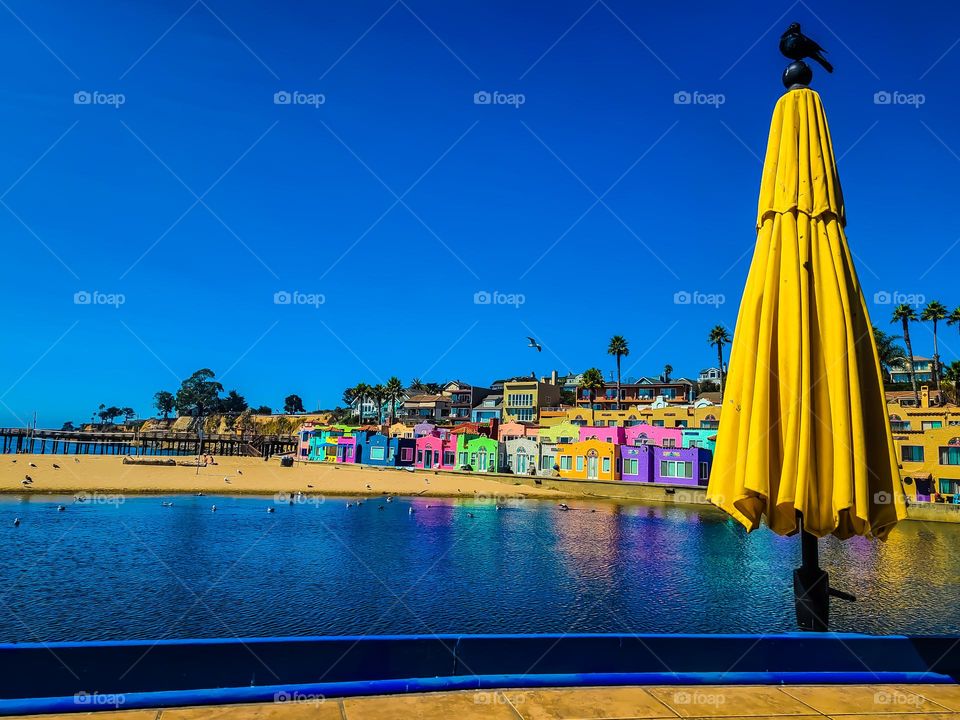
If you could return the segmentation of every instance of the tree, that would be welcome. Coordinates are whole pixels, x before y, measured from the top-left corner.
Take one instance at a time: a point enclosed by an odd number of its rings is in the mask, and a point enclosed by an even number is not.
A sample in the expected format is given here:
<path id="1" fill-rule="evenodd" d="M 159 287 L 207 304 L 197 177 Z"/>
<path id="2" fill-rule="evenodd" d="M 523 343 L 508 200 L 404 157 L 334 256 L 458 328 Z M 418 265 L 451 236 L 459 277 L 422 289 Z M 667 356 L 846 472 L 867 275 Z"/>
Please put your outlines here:
<path id="1" fill-rule="evenodd" d="M 363 404 L 370 396 L 371 392 L 371 388 L 367 383 L 361 382 L 356 385 L 353 389 L 353 393 L 354 401 L 357 405 L 358 424 L 363 424 Z"/>
<path id="2" fill-rule="evenodd" d="M 422 382 L 420 378 L 413 378 L 410 383 L 410 389 L 413 394 L 425 394 L 428 392 L 428 388 L 426 384 Z"/>
<path id="3" fill-rule="evenodd" d="M 933 372 L 935 385 L 939 396 L 940 388 L 940 372 L 938 348 L 938 321 L 947 319 L 948 315 L 946 307 L 940 302 L 934 300 L 927 303 L 922 312 L 920 318 L 923 321 L 930 321 L 933 325 L 933 340 L 934 344 L 933 363 Z"/>
<path id="4" fill-rule="evenodd" d="M 914 363 L 914 355 L 909 333 L 909 323 L 918 321 L 914 308 L 906 304 L 900 304 L 893 310 L 891 323 L 901 322 L 903 333 L 903 337 L 906 347 L 908 356 L 906 365 L 908 369 L 912 387 L 915 397 L 916 407 L 920 405 L 919 393 L 917 385 Z"/>
<path id="5" fill-rule="evenodd" d="M 955 403 L 960 405 L 960 361 L 954 360 L 950 364 L 945 371 L 945 378 L 952 387 Z"/>
<path id="6" fill-rule="evenodd" d="M 222 385 L 214 379 L 215 375 L 212 370 L 205 368 L 197 371 L 183 381 L 175 397 L 175 406 L 179 415 L 186 415 L 202 418 L 209 412 L 214 411 L 219 407 L 220 401 L 219 395 L 223 390 Z"/>
<path id="7" fill-rule="evenodd" d="M 370 388 L 370 396 L 374 403 L 377 415 L 377 423 L 382 424 L 382 407 L 386 397 L 386 389 L 383 385 L 379 383 Z"/>
<path id="8" fill-rule="evenodd" d="M 709 344 L 717 348 L 719 371 L 719 382 L 720 402 L 722 405 L 724 388 L 724 377 L 723 346 L 731 343 L 731 338 L 726 328 L 721 325 L 716 325 L 710 332 L 708 338 Z"/>
<path id="9" fill-rule="evenodd" d="M 129 407 L 125 407 L 121 409 L 122 416 L 123 414 L 124 419 L 128 421 L 132 419 L 137 415 L 133 408 Z"/>
<path id="10" fill-rule="evenodd" d="M 174 410 L 175 404 L 175 397 L 170 391 L 161 390 L 154 394 L 154 407 L 163 415 L 163 419 L 167 420 L 170 413 Z"/>
<path id="11" fill-rule="evenodd" d="M 956 307 L 950 314 L 947 318 L 947 325 L 957 325 L 960 331 L 960 307 Z"/>
<path id="12" fill-rule="evenodd" d="M 101 403 L 99 412 L 97 414 L 101 421 L 101 425 L 112 424 L 116 418 L 124 414 L 124 411 L 120 408 L 116 406 L 110 406 L 108 407 Z"/>
<path id="13" fill-rule="evenodd" d="M 288 414 L 301 413 L 305 412 L 302 399 L 297 394 L 291 394 L 284 399 L 284 412 Z"/>
<path id="14" fill-rule="evenodd" d="M 385 386 L 386 394 L 386 400 L 389 404 L 389 416 L 391 426 L 394 422 L 397 402 L 404 396 L 404 388 L 400 379 L 395 376 L 391 376 L 388 380 Z"/>
<path id="15" fill-rule="evenodd" d="M 251 410 L 251 413 L 257 415 L 272 415 L 272 409 L 268 406 L 262 405 L 258 407 Z"/>
<path id="16" fill-rule="evenodd" d="M 668 384 L 671 380 L 671 375 L 673 371 L 673 367 L 669 364 L 665 364 L 664 368 L 663 377 L 663 382 Z"/>
<path id="17" fill-rule="evenodd" d="M 604 388 L 606 384 L 602 372 L 597 368 L 589 368 L 583 374 L 579 382 L 579 387 L 588 391 L 589 395 L 590 406 L 592 409 L 596 395 L 596 391 Z"/>
<path id="18" fill-rule="evenodd" d="M 248 405 L 244 397 L 235 390 L 231 390 L 220 402 L 220 411 L 226 414 L 232 414 L 237 415 L 248 409 Z"/>
<path id="19" fill-rule="evenodd" d="M 629 348 L 628 341 L 622 336 L 616 335 L 611 338 L 607 349 L 607 353 L 614 356 L 616 360 L 617 376 L 617 401 L 615 409 L 620 409 L 621 393 L 621 358 L 629 355 Z"/>
<path id="20" fill-rule="evenodd" d="M 892 368 L 902 366 L 906 360 L 906 351 L 899 345 L 894 342 L 902 337 L 886 333 L 874 326 L 873 331 L 880 366 L 888 382 L 892 381 Z"/>

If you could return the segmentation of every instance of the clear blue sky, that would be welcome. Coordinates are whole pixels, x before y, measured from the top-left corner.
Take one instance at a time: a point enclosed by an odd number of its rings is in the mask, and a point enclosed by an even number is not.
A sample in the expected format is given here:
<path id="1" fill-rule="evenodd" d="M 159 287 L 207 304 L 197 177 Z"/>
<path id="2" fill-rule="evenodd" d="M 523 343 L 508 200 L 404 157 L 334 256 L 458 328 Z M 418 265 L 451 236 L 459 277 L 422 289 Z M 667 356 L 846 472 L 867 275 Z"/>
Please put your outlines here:
<path id="1" fill-rule="evenodd" d="M 875 323 L 888 329 L 890 306 L 873 304 L 875 292 L 918 294 L 959 305 L 960 229 L 955 208 L 960 189 L 960 104 L 956 87 L 960 9 L 948 2 L 909 4 L 884 0 L 861 10 L 827 2 L 661 3 L 605 1 L 452 3 L 416 0 L 337 3 L 183 2 L 8 2 L 0 11 L 5 79 L 0 89 L 3 339 L 0 357 L 0 424 L 21 424 L 38 412 L 41 426 L 88 418 L 101 401 L 151 413 L 151 396 L 202 366 L 212 368 L 252 403 L 277 406 L 294 391 L 311 407 L 336 405 L 344 386 L 399 377 L 486 383 L 498 376 L 614 366 L 604 347 L 616 332 L 632 342 L 624 375 L 657 374 L 668 361 L 678 374 L 691 375 L 714 360 L 705 335 L 718 322 L 733 327 L 752 248 L 758 184 L 772 107 L 782 91 L 777 36 L 794 19 L 829 51 L 835 75 L 816 69 L 814 83 L 827 107 L 848 208 L 848 234 Z M 474 303 L 480 291 L 523 294 L 522 306 Z M 677 305 L 675 292 L 725 295 L 723 305 Z M 522 104 L 475 104 L 475 92 L 522 94 Z M 282 291 L 324 296 L 322 306 L 274 303 Z M 875 103 L 875 92 L 922 94 L 923 104 Z M 674 103 L 677 92 L 722 95 L 722 105 Z M 944 331 L 943 358 L 960 357 L 960 342 L 954 328 Z M 915 328 L 916 352 L 933 352 L 930 332 Z M 291 104 L 274 104 L 277 92 L 303 93 Z M 525 346 L 531 333 L 545 345 L 541 355 Z M 91 304 L 76 304 L 75 293 L 96 291 Z"/>

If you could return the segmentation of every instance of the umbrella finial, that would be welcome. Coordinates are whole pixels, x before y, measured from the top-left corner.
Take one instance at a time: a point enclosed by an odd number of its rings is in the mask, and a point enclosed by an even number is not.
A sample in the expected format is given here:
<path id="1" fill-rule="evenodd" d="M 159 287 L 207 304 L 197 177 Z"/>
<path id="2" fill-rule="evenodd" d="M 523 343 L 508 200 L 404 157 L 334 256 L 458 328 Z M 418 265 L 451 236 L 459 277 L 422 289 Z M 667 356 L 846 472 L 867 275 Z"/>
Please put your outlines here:
<path id="1" fill-rule="evenodd" d="M 785 87 L 789 90 L 808 87 L 812 80 L 813 74 L 811 69 L 803 60 L 797 60 L 786 67 L 783 73 L 782 80 Z"/>

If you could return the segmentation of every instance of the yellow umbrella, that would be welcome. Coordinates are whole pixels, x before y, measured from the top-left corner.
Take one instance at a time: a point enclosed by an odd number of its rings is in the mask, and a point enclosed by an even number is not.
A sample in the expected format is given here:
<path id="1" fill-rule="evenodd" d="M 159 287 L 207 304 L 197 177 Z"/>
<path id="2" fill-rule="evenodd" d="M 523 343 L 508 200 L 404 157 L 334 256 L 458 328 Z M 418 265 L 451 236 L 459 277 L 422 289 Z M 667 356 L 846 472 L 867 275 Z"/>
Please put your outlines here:
<path id="1" fill-rule="evenodd" d="M 757 244 L 742 299 L 734 335 L 713 467 L 706 497 L 752 531 L 764 518 L 775 533 L 788 536 L 800 530 L 812 534 L 804 544 L 805 567 L 811 540 L 815 566 L 816 538 L 832 534 L 842 539 L 855 535 L 884 538 L 905 512 L 894 447 L 883 395 L 882 378 L 871 324 L 844 233 L 845 211 L 830 135 L 820 96 L 806 86 L 794 86 L 778 100 L 773 114 L 761 184 L 757 222 Z"/>

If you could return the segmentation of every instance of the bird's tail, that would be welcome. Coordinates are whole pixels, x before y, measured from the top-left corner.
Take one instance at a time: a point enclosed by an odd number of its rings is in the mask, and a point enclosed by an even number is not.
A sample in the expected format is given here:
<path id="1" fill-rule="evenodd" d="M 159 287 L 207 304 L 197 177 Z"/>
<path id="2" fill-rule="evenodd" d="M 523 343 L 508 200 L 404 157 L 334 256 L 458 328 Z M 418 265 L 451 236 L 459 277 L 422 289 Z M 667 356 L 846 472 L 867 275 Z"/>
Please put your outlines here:
<path id="1" fill-rule="evenodd" d="M 833 73 L 833 66 L 818 52 L 810 56 L 814 59 L 829 73 Z"/>

